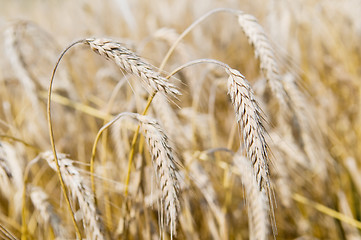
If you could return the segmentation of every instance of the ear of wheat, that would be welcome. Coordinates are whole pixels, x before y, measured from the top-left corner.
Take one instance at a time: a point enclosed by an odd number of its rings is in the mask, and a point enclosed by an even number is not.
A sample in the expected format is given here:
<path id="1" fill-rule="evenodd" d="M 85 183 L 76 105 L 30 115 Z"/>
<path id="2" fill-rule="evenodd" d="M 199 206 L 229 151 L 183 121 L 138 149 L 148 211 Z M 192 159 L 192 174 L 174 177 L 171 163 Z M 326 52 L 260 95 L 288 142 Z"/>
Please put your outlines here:
<path id="1" fill-rule="evenodd" d="M 177 168 L 173 151 L 169 144 L 168 138 L 156 120 L 146 116 L 136 115 L 136 118 L 140 121 L 148 143 L 153 162 L 153 164 L 162 193 L 162 203 L 161 201 L 162 208 L 161 213 L 164 209 L 166 216 L 166 222 L 170 227 L 171 235 L 176 234 L 176 228 L 177 218 L 180 206 L 178 197 L 179 185 L 179 180 L 177 176 Z"/>
<path id="2" fill-rule="evenodd" d="M 78 169 L 73 165 L 73 161 L 68 158 L 65 154 L 57 153 L 60 169 L 65 183 L 70 190 L 74 199 L 77 199 L 83 218 L 83 223 L 86 233 L 89 238 L 98 240 L 107 239 L 107 236 L 102 219 L 95 204 L 94 197 L 91 191 L 89 184 L 87 184 L 84 178 L 80 173 Z M 53 153 L 51 151 L 40 153 L 40 157 L 48 162 L 49 166 L 56 171 L 56 166 Z"/>
<path id="3" fill-rule="evenodd" d="M 267 145 L 264 137 L 265 131 L 261 119 L 260 110 L 254 96 L 252 89 L 242 74 L 233 69 L 229 69 L 228 88 L 228 94 L 230 95 L 235 111 L 238 123 L 240 124 L 247 153 L 247 157 L 251 160 L 258 185 L 259 190 L 264 189 L 268 192 L 270 191 L 269 166 L 268 165 L 269 160 L 267 150 Z"/>
<path id="4" fill-rule="evenodd" d="M 46 192 L 45 192 L 39 187 L 31 185 L 27 186 L 28 191 L 30 194 L 30 198 L 35 208 L 40 212 L 40 216 L 43 220 L 45 224 L 50 224 L 53 230 L 56 237 L 62 239 L 67 238 L 69 237 L 67 233 L 67 231 L 63 225 L 60 218 L 56 212 L 55 213 L 54 208 L 49 201 L 49 198 Z"/>
<path id="5" fill-rule="evenodd" d="M 141 127 L 144 132 L 144 135 L 148 143 L 153 165 L 162 196 L 161 201 L 161 228 L 163 228 L 164 222 L 164 213 L 166 217 L 166 222 L 170 227 L 171 237 L 176 233 L 176 228 L 177 218 L 180 206 L 178 197 L 179 185 L 179 179 L 177 175 L 177 167 L 172 147 L 171 147 L 167 136 L 164 131 L 156 120 L 150 117 L 134 113 L 124 112 L 119 114 L 111 121 L 102 127 L 102 130 L 110 126 L 120 119 L 126 116 L 137 120 L 141 123 Z"/>
<path id="6" fill-rule="evenodd" d="M 273 48 L 269 40 L 262 27 L 258 22 L 256 18 L 252 15 L 243 13 L 238 13 L 238 21 L 243 31 L 247 37 L 250 43 L 254 46 L 255 50 L 256 57 L 258 57 L 260 61 L 260 65 L 261 69 L 265 74 L 265 76 L 268 82 L 268 85 L 280 103 L 283 108 L 288 108 L 288 101 L 286 92 L 285 92 L 279 72 L 280 71 L 278 63 L 277 63 Z"/>
<path id="7" fill-rule="evenodd" d="M 163 77 L 154 70 L 154 67 L 147 63 L 134 53 L 120 44 L 116 42 L 109 39 L 86 39 L 85 43 L 89 45 L 92 50 L 102 56 L 115 62 L 119 67 L 123 69 L 129 73 L 134 74 L 142 79 L 146 86 L 150 87 L 152 91 L 158 91 L 162 92 L 166 94 L 175 95 L 179 95 L 180 93 L 173 84 L 170 83 Z"/>

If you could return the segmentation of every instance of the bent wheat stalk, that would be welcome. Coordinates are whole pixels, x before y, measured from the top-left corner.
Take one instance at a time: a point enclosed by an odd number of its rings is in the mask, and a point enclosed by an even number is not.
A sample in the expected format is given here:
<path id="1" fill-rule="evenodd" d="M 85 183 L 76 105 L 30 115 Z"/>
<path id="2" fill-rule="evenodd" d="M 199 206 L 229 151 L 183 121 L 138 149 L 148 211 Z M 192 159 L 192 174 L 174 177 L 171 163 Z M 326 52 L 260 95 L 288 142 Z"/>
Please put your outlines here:
<path id="1" fill-rule="evenodd" d="M 160 74 L 152 70 L 153 68 L 151 65 L 142 60 L 135 54 L 120 44 L 109 39 L 96 39 L 84 39 L 78 40 L 72 43 L 61 53 L 53 70 L 49 86 L 47 106 L 47 115 L 50 139 L 58 176 L 61 184 L 62 190 L 71 213 L 72 219 L 78 238 L 81 238 L 79 229 L 78 229 L 69 199 L 67 195 L 66 187 L 64 183 L 57 157 L 51 116 L 51 98 L 55 74 L 59 65 L 61 60 L 69 49 L 78 44 L 82 43 L 90 46 L 93 51 L 105 57 L 114 61 L 121 68 L 139 77 L 155 92 L 160 91 L 172 95 L 177 95 L 181 93 L 172 84 L 167 82 Z M 155 94 L 153 93 L 151 100 Z"/>
<path id="2" fill-rule="evenodd" d="M 230 95 L 232 103 L 238 123 L 239 123 L 242 134 L 243 140 L 246 146 L 247 157 L 251 160 L 259 189 L 260 190 L 264 189 L 267 193 L 269 198 L 271 199 L 271 191 L 269 173 L 269 159 L 267 151 L 268 150 L 268 146 L 265 140 L 265 130 L 262 123 L 261 111 L 255 99 L 253 91 L 247 80 L 245 78 L 240 72 L 230 67 L 225 63 L 212 59 L 200 59 L 191 61 L 177 68 L 168 75 L 171 76 L 185 68 L 196 64 L 205 63 L 215 64 L 224 68 L 229 76 L 228 81 L 228 94 Z"/>
<path id="3" fill-rule="evenodd" d="M 94 161 L 96 153 L 96 147 L 102 133 L 109 127 L 117 121 L 126 116 L 127 116 L 139 121 L 150 149 L 150 153 L 152 157 L 152 161 L 156 176 L 162 193 L 161 204 L 161 228 L 163 228 L 164 222 L 164 214 L 166 214 L 166 224 L 170 226 L 171 237 L 176 234 L 176 228 L 177 218 L 180 206 L 178 197 L 179 185 L 179 180 L 177 174 L 177 167 L 174 153 L 169 143 L 169 139 L 157 121 L 153 118 L 135 113 L 124 112 L 119 114 L 112 120 L 106 124 L 99 130 L 92 148 L 91 166 L 92 186 L 94 192 L 95 192 L 94 175 Z"/>
<path id="4" fill-rule="evenodd" d="M 255 49 L 255 55 L 260 59 L 260 69 L 264 72 L 270 88 L 273 94 L 274 94 L 283 108 L 288 109 L 288 104 L 287 94 L 283 86 L 279 72 L 279 68 L 272 45 L 262 27 L 254 16 L 235 9 L 223 8 L 217 8 L 206 13 L 195 21 L 187 28 L 183 32 L 174 42 L 166 54 L 160 66 L 162 70 L 171 55 L 184 37 L 194 29 L 198 25 L 211 16 L 220 13 L 228 13 L 238 17 L 238 22 L 247 38 L 248 38 L 249 43 L 253 45 Z"/>

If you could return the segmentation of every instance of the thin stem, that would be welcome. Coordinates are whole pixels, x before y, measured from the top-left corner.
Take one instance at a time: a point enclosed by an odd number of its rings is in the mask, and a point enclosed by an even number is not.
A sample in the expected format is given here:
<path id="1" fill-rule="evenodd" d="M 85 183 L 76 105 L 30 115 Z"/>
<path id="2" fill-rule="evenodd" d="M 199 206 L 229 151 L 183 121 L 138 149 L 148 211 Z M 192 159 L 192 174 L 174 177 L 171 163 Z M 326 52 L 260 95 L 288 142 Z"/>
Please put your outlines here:
<path id="1" fill-rule="evenodd" d="M 29 143 L 28 143 L 21 139 L 8 135 L 0 135 L 0 138 L 8 139 L 14 141 L 22 143 L 25 146 L 31 148 L 38 152 L 41 152 L 41 149 L 40 149 Z"/>
<path id="2" fill-rule="evenodd" d="M 55 66 L 51 77 L 48 93 L 47 109 L 47 113 L 49 132 L 52 150 L 53 151 L 54 159 L 56 164 L 57 172 L 60 182 L 63 194 L 65 198 L 68 207 L 71 214 L 72 221 L 76 232 L 77 239 L 82 239 L 80 231 L 76 223 L 75 217 L 72 208 L 69 198 L 67 194 L 67 189 L 62 176 L 61 173 L 59 162 L 57 155 L 55 144 L 53 129 L 51 118 L 51 97 L 53 84 L 56 71 L 61 60 L 67 51 L 72 47 L 77 44 L 84 42 L 84 39 L 73 42 L 70 46 L 69 46 L 61 53 Z"/>
<path id="3" fill-rule="evenodd" d="M 96 147 L 98 142 L 100 138 L 102 133 L 110 126 L 116 121 L 120 119 L 122 117 L 126 115 L 131 115 L 131 113 L 124 112 L 119 114 L 109 122 L 102 127 L 98 132 L 93 145 L 92 149 L 92 153 L 90 163 L 90 168 L 91 182 L 91 186 L 94 197 L 95 198 L 95 188 L 94 167 L 94 163 L 96 152 Z M 96 204 L 96 201 L 94 198 L 95 202 Z"/>
<path id="4" fill-rule="evenodd" d="M 183 32 L 177 39 L 173 44 L 170 49 L 169 49 L 160 66 L 160 69 L 164 69 L 166 63 L 171 55 L 174 51 L 176 47 L 183 38 L 196 26 L 212 15 L 221 12 L 226 12 L 231 13 L 236 15 L 241 13 L 240 11 L 232 9 L 224 8 L 217 8 L 205 14 L 199 18 L 188 27 Z"/>
<path id="5" fill-rule="evenodd" d="M 361 229 L 361 222 L 357 220 L 342 213 L 336 211 L 326 206 L 308 199 L 301 195 L 297 193 L 293 193 L 292 198 L 296 201 L 302 203 L 302 204 L 310 206 L 314 208 L 320 212 L 346 223 L 359 229 Z"/>
<path id="6" fill-rule="evenodd" d="M 128 188 L 130 176 L 132 162 L 134 157 L 135 149 L 135 145 L 137 141 L 140 129 L 140 124 L 139 124 L 133 137 L 131 148 L 128 160 L 128 168 L 127 175 L 125 183 L 125 191 L 124 193 L 126 198 L 128 194 Z M 147 104 L 142 114 L 143 115 L 145 115 L 147 112 L 149 108 L 151 103 L 155 96 L 157 92 L 153 92 L 152 95 L 149 96 Z"/>
<path id="7" fill-rule="evenodd" d="M 180 71 L 187 67 L 189 67 L 198 64 L 214 64 L 223 67 L 227 72 L 230 68 L 231 69 L 228 65 L 220 61 L 213 59 L 203 58 L 205 59 L 198 59 L 191 61 L 188 62 L 180 66 L 171 72 L 166 78 L 168 79 Z"/>

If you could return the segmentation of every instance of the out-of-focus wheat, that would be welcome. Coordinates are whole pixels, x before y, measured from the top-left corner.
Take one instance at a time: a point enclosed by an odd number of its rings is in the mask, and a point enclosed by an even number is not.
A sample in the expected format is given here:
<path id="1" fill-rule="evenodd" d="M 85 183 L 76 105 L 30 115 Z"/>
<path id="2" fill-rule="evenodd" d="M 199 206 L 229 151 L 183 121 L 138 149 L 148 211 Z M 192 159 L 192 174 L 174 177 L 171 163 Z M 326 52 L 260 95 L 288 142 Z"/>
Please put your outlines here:
<path id="1" fill-rule="evenodd" d="M 44 223 L 44 225 L 50 224 L 53 230 L 56 237 L 60 239 L 63 238 L 67 238 L 69 237 L 66 229 L 63 225 L 59 216 L 54 210 L 54 208 L 49 201 L 49 197 L 48 196 L 41 188 L 36 186 L 29 185 L 27 186 L 30 197 L 30 198 L 35 208 L 40 212 L 39 214 L 42 219 L 43 219 Z"/>
<path id="2" fill-rule="evenodd" d="M 85 183 L 86 181 L 77 168 L 73 165 L 73 161 L 68 158 L 65 154 L 58 154 L 57 153 L 61 172 L 65 183 L 69 188 L 72 194 L 74 200 L 76 199 L 79 204 L 80 210 L 82 214 L 83 223 L 86 230 L 87 237 L 93 239 L 107 239 L 107 237 L 102 219 L 102 217 L 100 216 L 94 201 L 94 197 L 89 185 Z M 49 166 L 56 171 L 56 167 L 52 152 L 44 152 L 39 156 L 48 162 Z"/>
<path id="3" fill-rule="evenodd" d="M 32 0 L 28 1 L 1 1 L 0 17 L 0 74 L 0 238 L 13 239 L 67 238 L 74 235 L 69 212 L 63 211 L 64 203 L 56 176 L 44 161 L 27 163 L 40 153 L 50 150 L 43 103 L 51 69 L 62 46 L 73 39 L 84 38 L 72 44 L 81 44 L 82 48 L 68 50 L 57 71 L 51 107 L 56 149 L 78 160 L 74 162 L 59 154 L 63 175 L 70 175 L 67 184 L 80 233 L 91 239 L 103 233 L 105 238 L 140 239 L 178 238 L 183 239 L 263 239 L 270 237 L 274 211 L 277 221 L 278 239 L 359 239 L 360 194 L 361 124 L 360 104 L 361 78 L 359 0 L 331 0 L 309 1 L 292 0 L 250 1 L 170 1 L 118 0 L 85 2 Z M 91 174 L 87 160 L 94 154 L 90 150 L 95 136 L 105 122 L 123 113 L 129 117 L 115 123 L 109 134 L 104 128 L 95 149 Z M 149 93 L 159 92 L 150 104 L 146 117 L 138 115 L 146 107 Z M 33 200 L 25 205 L 20 219 L 20 190 L 27 189 L 24 200 Z M 144 130 L 132 147 L 132 137 L 138 125 Z M 90 190 L 88 177 L 94 179 L 95 193 Z M 223 70 L 227 72 L 229 98 L 225 96 L 227 85 Z M 57 217 L 51 220 L 53 212 L 62 220 L 56 227 Z M 100 217 L 100 212 L 104 213 L 106 232 Z M 129 166 L 130 182 L 124 181 Z M 175 159 L 185 166 L 178 169 Z M 63 226 L 69 236 L 61 235 Z M 127 160 L 133 155 L 135 160 L 129 164 Z M 274 198 L 279 205 L 272 209 Z M 172 79 L 164 77 L 168 70 Z M 176 104 L 170 103 L 177 94 Z M 24 180 L 24 166 L 28 166 Z M 22 19 L 13 21 L 14 16 Z"/>

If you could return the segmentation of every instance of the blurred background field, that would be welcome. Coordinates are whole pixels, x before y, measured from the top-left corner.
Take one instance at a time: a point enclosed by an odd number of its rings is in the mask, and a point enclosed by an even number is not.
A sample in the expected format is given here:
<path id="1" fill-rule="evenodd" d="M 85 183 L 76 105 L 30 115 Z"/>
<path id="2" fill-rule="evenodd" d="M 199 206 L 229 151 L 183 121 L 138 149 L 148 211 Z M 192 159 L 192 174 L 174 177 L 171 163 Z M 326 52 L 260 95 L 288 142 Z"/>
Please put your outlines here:
<path id="1" fill-rule="evenodd" d="M 199 17 L 216 8 L 229 8 L 253 15 L 264 29 L 274 51 L 282 84 L 290 99 L 292 111 L 283 111 L 269 87 L 265 73 L 260 67 L 260 60 L 234 15 L 224 12 L 214 14 L 198 25 L 179 43 L 162 72 L 163 77 L 188 61 L 203 58 L 216 59 L 241 72 L 250 83 L 262 111 L 270 159 L 270 176 L 275 198 L 274 216 L 277 230 L 272 230 L 272 218 L 249 220 L 249 199 L 230 153 L 238 151 L 243 142 L 239 135 L 232 105 L 227 95 L 227 76 L 222 69 L 211 64 L 201 64 L 186 68 L 170 79 L 182 94 L 178 99 L 170 98 L 164 103 L 161 98 L 152 102 L 149 115 L 157 119 L 164 128 L 181 164 L 180 209 L 176 239 L 247 239 L 253 236 L 250 221 L 266 221 L 268 231 L 261 239 L 297 239 L 361 239 L 361 22 L 361 0 L 272 0 L 266 1 L 220 0 L 182 1 L 160 0 L 98 0 L 86 1 L 0 0 L 0 222 L 1 226 L 0 237 L 11 240 L 10 233 L 17 239 L 58 239 L 75 237 L 75 231 L 55 172 L 42 159 L 29 166 L 30 161 L 40 153 L 51 150 L 46 113 L 47 92 L 52 71 L 60 53 L 73 41 L 91 37 L 106 37 L 122 43 L 158 69 L 171 46 L 182 32 Z M 150 93 L 133 77 L 80 44 L 66 54 L 56 74 L 52 102 L 52 119 L 57 150 L 70 155 L 86 186 L 90 186 L 89 164 L 93 144 L 98 130 L 115 115 L 124 112 L 142 113 Z M 131 168 L 129 194 L 124 193 L 131 142 L 137 124 L 128 119 L 104 133 L 98 145 L 95 163 L 98 213 L 102 217 L 107 239 L 160 239 L 159 218 L 151 157 L 142 136 L 136 144 L 134 162 Z M 82 237 L 93 239 L 86 230 L 84 217 L 76 200 L 71 200 Z M 51 216 L 45 218 L 40 206 L 54 213 L 63 229 L 55 229 Z M 33 195 L 38 186 L 46 195 Z M 164 239 L 171 239 L 169 231 L 165 230 Z"/>

